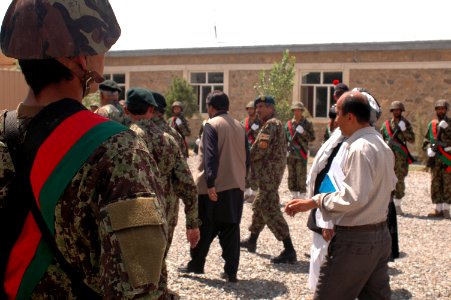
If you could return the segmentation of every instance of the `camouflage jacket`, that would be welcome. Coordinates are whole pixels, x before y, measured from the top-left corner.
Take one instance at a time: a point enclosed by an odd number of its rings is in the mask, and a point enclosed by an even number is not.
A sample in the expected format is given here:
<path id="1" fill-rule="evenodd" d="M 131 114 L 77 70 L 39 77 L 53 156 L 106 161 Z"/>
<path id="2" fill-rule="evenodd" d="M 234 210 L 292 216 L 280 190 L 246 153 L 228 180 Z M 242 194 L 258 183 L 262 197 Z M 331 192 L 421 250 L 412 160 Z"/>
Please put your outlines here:
<path id="1" fill-rule="evenodd" d="M 189 125 L 187 120 L 183 115 L 183 114 L 178 115 L 180 116 L 173 116 L 167 120 L 169 125 L 170 126 L 176 129 L 183 137 L 187 137 L 191 135 L 191 133 Z M 177 119 L 178 119 L 182 122 L 179 124 L 177 124 Z"/>
<path id="2" fill-rule="evenodd" d="M 141 120 L 133 123 L 130 127 L 137 135 L 144 139 L 148 147 L 149 151 L 153 154 L 162 175 L 162 179 L 164 186 L 165 196 L 168 198 L 167 201 L 177 201 L 180 197 L 184 203 L 186 218 L 186 227 L 189 229 L 198 228 L 200 224 L 198 216 L 197 188 L 195 184 L 190 170 L 185 158 L 184 158 L 178 145 L 173 137 L 159 128 L 150 120 Z"/>
<path id="3" fill-rule="evenodd" d="M 451 147 L 451 118 L 445 116 L 444 121 L 448 122 L 448 127 L 445 129 L 442 128 L 438 129 L 440 121 L 436 120 L 437 126 L 436 131 L 438 135 L 439 129 L 440 131 L 441 131 L 439 141 L 443 149 L 444 148 Z M 426 150 L 428 146 L 429 147 L 432 142 L 430 138 L 432 133 L 430 131 L 432 123 L 431 121 L 428 125 L 428 130 L 424 138 L 423 143 L 423 149 Z M 444 150 L 451 154 L 451 149 L 450 151 Z"/>
<path id="4" fill-rule="evenodd" d="M 248 143 L 250 147 L 255 141 L 258 134 L 260 130 L 260 120 L 259 122 L 258 118 L 255 118 L 253 122 L 249 122 L 249 117 L 247 117 L 241 121 L 241 123 L 245 129 L 247 138 L 248 138 Z"/>
<path id="5" fill-rule="evenodd" d="M 111 104 L 107 104 L 107 105 L 102 106 L 95 111 L 95 113 L 109 119 L 125 125 L 125 120 L 123 111 L 118 109 L 115 105 Z"/>
<path id="6" fill-rule="evenodd" d="M 286 135 L 281 121 L 273 117 L 264 122 L 254 144 L 252 146 L 250 150 L 250 157 L 253 170 L 252 177 L 258 184 L 259 188 L 266 189 L 277 189 L 281 182 L 286 162 Z"/>
<path id="7" fill-rule="evenodd" d="M 315 134 L 313 126 L 311 122 L 304 118 L 302 118 L 298 124 L 294 118 L 285 124 L 285 130 L 287 138 L 288 144 L 288 157 L 292 158 L 301 159 L 301 155 L 299 151 L 299 146 L 305 154 L 308 155 L 308 151 L 309 147 L 308 146 L 309 142 L 315 141 Z M 298 126 L 302 126 L 304 128 L 304 132 L 302 134 L 297 131 L 296 130 Z M 289 122 L 291 122 L 291 134 L 289 128 Z"/>
<path id="8" fill-rule="evenodd" d="M 415 143 L 415 135 L 412 127 L 409 121 L 402 117 L 400 118 L 405 122 L 406 126 L 406 131 L 401 131 L 398 126 L 399 122 L 395 122 L 394 118 L 391 118 L 382 124 L 380 131 L 386 143 L 387 143 L 394 153 L 396 158 L 403 156 L 401 152 L 402 150 L 401 146 L 404 146 L 398 142 L 400 141 L 405 144 L 407 143 Z M 391 138 L 386 129 L 386 125 L 387 121 L 388 121 L 389 125 L 389 129 L 392 134 L 396 134 L 395 139 Z"/>
<path id="9" fill-rule="evenodd" d="M 132 131 L 128 130 L 112 136 L 96 149 L 78 171 L 66 188 L 57 204 L 54 212 L 55 236 L 56 243 L 66 260 L 85 275 L 85 281 L 89 286 L 103 295 L 107 299 L 131 299 L 152 294 L 156 289 L 156 284 L 149 281 L 149 272 L 140 273 L 133 265 L 144 264 L 154 273 L 160 274 L 167 235 L 162 199 L 162 188 L 158 179 L 159 171 L 144 142 L 136 137 Z M 71 288 L 70 281 L 54 259 L 33 292 L 31 299 L 72 299 L 76 298 Z M 4 112 L 0 118 L 0 211 L 4 208 L 5 196 L 14 173 L 14 169 L 8 149 L 2 139 L 4 131 Z M 22 139 L 27 133 L 27 124 L 40 109 L 21 104 L 18 109 L 18 126 Z M 125 230 L 116 226 L 116 220 L 140 220 L 136 222 L 128 222 Z M 139 241 L 144 250 L 140 253 L 131 254 Z M 135 213 L 143 210 L 149 211 L 148 217 Z"/>
<path id="10" fill-rule="evenodd" d="M 178 131 L 174 128 L 169 126 L 167 122 L 164 120 L 163 116 L 159 117 L 154 117 L 151 119 L 153 123 L 155 123 L 159 129 L 160 128 L 163 131 L 171 135 L 176 141 L 185 157 L 188 157 L 188 151 L 187 146 L 184 139 Z"/>

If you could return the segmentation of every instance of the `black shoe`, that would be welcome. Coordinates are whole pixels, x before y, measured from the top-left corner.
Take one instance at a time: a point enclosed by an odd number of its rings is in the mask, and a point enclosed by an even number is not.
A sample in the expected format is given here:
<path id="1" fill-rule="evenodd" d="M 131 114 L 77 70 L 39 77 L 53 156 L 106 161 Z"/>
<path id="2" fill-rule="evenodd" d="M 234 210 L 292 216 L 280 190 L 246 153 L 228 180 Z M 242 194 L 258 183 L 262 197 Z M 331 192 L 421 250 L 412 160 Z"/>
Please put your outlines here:
<path id="1" fill-rule="evenodd" d="M 271 259 L 271 262 L 275 264 L 284 263 L 295 263 L 297 260 L 297 256 L 295 250 L 288 250 L 284 249 L 280 254 L 280 255 Z"/>
<path id="2" fill-rule="evenodd" d="M 190 267 L 189 265 L 185 267 L 180 267 L 178 268 L 178 272 L 183 273 L 191 273 L 200 274 L 204 274 L 204 269 L 202 268 L 198 268 Z"/>
<path id="3" fill-rule="evenodd" d="M 230 275 L 224 272 L 223 271 L 220 275 L 221 278 L 226 280 L 226 281 L 234 283 L 238 282 L 238 280 L 236 274 L 232 275 Z"/>
<path id="4" fill-rule="evenodd" d="M 248 237 L 248 238 L 242 241 L 240 241 L 240 247 L 245 248 L 251 253 L 255 253 L 256 251 L 256 245 L 258 237 L 258 235 L 252 234 Z"/>

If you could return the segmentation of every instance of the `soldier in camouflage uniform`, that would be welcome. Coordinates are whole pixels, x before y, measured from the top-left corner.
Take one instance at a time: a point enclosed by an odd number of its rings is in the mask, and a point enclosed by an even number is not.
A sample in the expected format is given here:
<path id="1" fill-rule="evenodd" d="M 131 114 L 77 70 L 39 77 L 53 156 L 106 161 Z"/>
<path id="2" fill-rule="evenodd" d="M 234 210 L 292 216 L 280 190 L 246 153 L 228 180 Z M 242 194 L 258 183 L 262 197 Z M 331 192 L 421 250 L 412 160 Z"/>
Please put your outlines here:
<path id="1" fill-rule="evenodd" d="M 380 130 L 380 131 L 386 142 L 392 150 L 395 156 L 395 168 L 394 170 L 398 180 L 396 186 L 393 196 L 393 200 L 396 210 L 396 214 L 401 215 L 403 214 L 401 206 L 401 200 L 405 194 L 405 185 L 404 180 L 408 173 L 408 166 L 412 161 L 409 157 L 410 154 L 406 144 L 407 142 L 412 143 L 415 141 L 415 135 L 412 127 L 409 121 L 402 116 L 402 114 L 405 110 L 403 103 L 400 101 L 393 101 L 390 106 L 390 111 L 394 117 L 385 121 Z"/>
<path id="2" fill-rule="evenodd" d="M 183 104 L 178 101 L 174 101 L 171 107 L 173 116 L 172 117 L 168 119 L 168 123 L 172 128 L 176 129 L 179 134 L 183 137 L 185 145 L 185 149 L 183 150 L 187 151 L 184 153 L 185 157 L 189 157 L 188 150 L 188 145 L 185 138 L 191 135 L 189 124 L 186 118 L 184 117 L 183 112 Z"/>
<path id="3" fill-rule="evenodd" d="M 450 218 L 451 190 L 451 119 L 446 115 L 449 108 L 449 104 L 447 100 L 441 99 L 436 101 L 435 105 L 435 109 L 438 120 L 434 119 L 428 124 L 428 131 L 424 140 L 423 149 L 426 150 L 429 160 L 428 164 L 431 168 L 432 173 L 431 184 L 431 195 L 432 203 L 435 204 L 435 210 L 427 215 L 431 217 L 439 217 Z"/>
<path id="4" fill-rule="evenodd" d="M 324 135 L 323 139 L 323 143 L 329 139 L 336 127 L 335 119 L 337 114 L 336 111 L 336 105 L 334 104 L 329 108 L 329 112 L 328 115 L 329 119 Z"/>
<path id="5" fill-rule="evenodd" d="M 102 116 L 110 119 L 122 124 L 126 125 L 126 120 L 123 108 L 119 103 L 119 95 L 122 91 L 115 81 L 111 80 L 106 80 L 99 85 L 100 95 L 100 101 L 101 107 L 94 112 Z"/>
<path id="6" fill-rule="evenodd" d="M 303 115 L 305 109 L 303 103 L 297 102 L 292 105 L 291 109 L 294 114 L 293 119 L 288 121 L 285 125 L 285 129 L 288 143 L 288 156 L 287 160 L 288 174 L 288 187 L 292 194 L 292 199 L 305 197 L 306 188 L 308 151 L 308 144 L 316 139 L 312 123 L 307 120 Z"/>
<path id="7" fill-rule="evenodd" d="M 249 148 L 253 145 L 260 129 L 260 122 L 257 117 L 254 105 L 254 101 L 250 101 L 246 106 L 246 110 L 248 114 L 246 118 L 241 121 L 241 123 L 245 129 L 248 140 Z M 252 203 L 255 197 L 255 192 L 258 188 L 255 181 L 252 180 L 251 171 L 252 166 L 250 165 L 248 169 L 247 168 L 246 181 L 245 185 L 246 189 L 244 195 L 244 199 L 248 201 Z"/>
<path id="8" fill-rule="evenodd" d="M 28 245 L 19 258 L 8 262 L 8 266 L 24 261 L 23 257 L 31 255 L 31 260 L 21 278 L 15 277 L 16 273 L 6 274 L 0 293 L 5 288 L 6 294 L 0 298 L 39 299 L 89 299 L 80 295 L 79 283 L 83 280 L 91 294 L 101 294 L 97 298 L 113 299 L 152 298 L 160 277 L 166 243 L 166 227 L 158 169 L 144 142 L 124 126 L 95 115 L 81 106 L 82 97 L 97 89 L 97 83 L 102 82 L 104 53 L 114 44 L 120 35 L 120 29 L 109 2 L 101 0 L 89 3 L 62 0 L 50 1 L 17 0 L 12 2 L 4 18 L 0 38 L 2 51 L 6 56 L 17 58 L 31 91 L 17 109 L 17 124 L 25 152 L 30 145 L 28 132 L 34 130 L 30 123 L 40 126 L 52 123 L 56 118 L 46 115 L 58 106 L 64 114 L 67 108 L 75 107 L 80 111 L 63 120 L 63 124 L 52 131 L 50 137 L 68 120 L 82 115 L 86 122 L 101 122 L 119 131 L 106 137 L 90 150 L 81 150 L 89 155 L 86 160 L 77 159 L 82 166 L 72 174 L 63 174 L 55 169 L 51 175 L 57 178 L 63 175 L 71 178 L 60 194 L 55 194 L 51 189 L 48 193 L 57 200 L 54 209 L 49 210 L 51 222 L 44 223 L 52 234 L 52 227 L 56 246 L 65 261 L 81 274 L 82 279 L 73 283 L 51 251 L 48 266 L 37 256 L 40 250 Z M 15 169 L 11 159 L 12 155 L 4 141 L 4 113 L 2 113 L 0 132 L 2 138 L 0 145 L 0 216 L 6 216 L 10 208 Z M 42 154 L 46 158 L 52 158 L 50 153 L 60 150 L 61 144 L 79 132 L 84 123 L 78 123 L 82 126 L 71 126 L 58 134 L 63 137 L 52 146 L 45 141 L 45 145 L 50 146 Z M 38 273 L 30 273 L 35 263 L 45 267 Z M 39 197 L 41 211 L 49 205 Z M 37 231 L 35 223 L 31 222 L 27 228 Z M 22 232 L 21 239 L 30 237 L 26 232 Z M 38 169 L 39 176 L 47 176 Z M 21 285 L 15 284 L 18 278 Z"/>
<path id="9" fill-rule="evenodd" d="M 259 235 L 266 224 L 278 241 L 283 241 L 284 249 L 280 255 L 270 260 L 273 263 L 287 263 L 296 261 L 296 252 L 294 249 L 290 235 L 288 225 L 282 214 L 280 209 L 278 189 L 282 179 L 286 162 L 286 137 L 283 125 L 275 116 L 275 101 L 273 97 L 269 96 L 261 96 L 256 99 L 254 103 L 258 116 L 262 123 L 262 127 L 250 151 L 250 156 L 253 166 L 253 176 L 257 181 L 258 189 L 256 197 L 253 203 L 253 208 L 252 223 L 249 228 L 251 234 L 249 238 L 241 242 L 241 247 L 245 247 L 250 252 L 256 252 L 256 243 Z"/>

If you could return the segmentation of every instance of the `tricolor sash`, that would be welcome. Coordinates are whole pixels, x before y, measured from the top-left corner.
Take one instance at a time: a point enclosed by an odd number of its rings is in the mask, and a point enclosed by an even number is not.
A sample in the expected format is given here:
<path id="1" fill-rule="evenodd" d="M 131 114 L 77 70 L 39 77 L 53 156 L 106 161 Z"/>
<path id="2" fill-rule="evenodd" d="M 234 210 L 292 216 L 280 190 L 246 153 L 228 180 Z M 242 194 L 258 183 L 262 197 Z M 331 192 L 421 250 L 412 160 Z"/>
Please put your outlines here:
<path id="1" fill-rule="evenodd" d="M 251 124 L 249 124 L 249 117 L 246 117 L 245 122 L 245 127 L 246 133 L 248 137 L 249 144 L 252 145 L 255 141 L 255 139 L 253 135 L 252 134 L 251 128 Z"/>
<path id="2" fill-rule="evenodd" d="M 395 151 L 402 154 L 408 160 L 408 164 L 412 164 L 412 159 L 410 158 L 409 151 L 406 146 L 399 142 L 399 141 L 396 136 L 395 138 L 389 122 L 391 121 L 387 120 L 385 121 L 383 131 L 384 129 L 384 134 L 390 138 L 392 140 L 396 142 L 392 144 Z"/>
<path id="3" fill-rule="evenodd" d="M 446 152 L 443 148 L 442 146 L 438 145 L 437 150 L 438 148 L 438 158 L 440 159 L 447 165 L 446 172 L 451 172 L 451 155 Z M 433 144 L 437 142 L 438 128 L 438 123 L 436 119 L 433 119 L 429 124 L 429 137 L 431 144 Z"/>
<path id="4" fill-rule="evenodd" d="M 64 99 L 54 104 L 48 105 L 60 109 L 66 105 L 75 109 L 74 113 L 66 116 L 56 127 L 51 128 L 54 124 L 45 125 L 52 129 L 36 151 L 31 168 L 30 177 L 32 192 L 43 217 L 53 236 L 55 231 L 54 220 L 54 210 L 62 194 L 74 176 L 97 147 L 110 137 L 127 129 L 127 127 L 86 110 L 82 105 L 71 99 Z M 30 211 L 26 218 L 24 226 L 10 254 L 5 275 L 4 287 L 9 299 L 28 299 L 53 260 L 53 254 L 48 245 L 43 239 L 40 231 Z M 45 107 L 38 116 L 46 109 Z M 80 108 L 76 108 L 79 104 Z"/>
<path id="5" fill-rule="evenodd" d="M 293 144 L 294 148 L 296 151 L 295 153 L 302 158 L 303 158 L 304 161 L 307 161 L 307 153 L 305 153 L 300 144 L 295 140 L 294 139 L 295 133 L 293 132 L 293 128 L 291 120 L 289 120 L 286 125 L 286 129 L 288 129 L 288 131 L 289 135 L 287 135 L 288 139 L 288 142 Z"/>

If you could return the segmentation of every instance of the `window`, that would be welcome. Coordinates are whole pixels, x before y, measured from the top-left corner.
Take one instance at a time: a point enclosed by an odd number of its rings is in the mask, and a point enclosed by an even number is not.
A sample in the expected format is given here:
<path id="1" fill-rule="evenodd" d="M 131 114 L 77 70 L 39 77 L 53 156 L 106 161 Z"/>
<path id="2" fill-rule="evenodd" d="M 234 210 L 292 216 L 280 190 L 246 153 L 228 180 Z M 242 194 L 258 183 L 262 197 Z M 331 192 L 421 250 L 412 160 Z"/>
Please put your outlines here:
<path id="1" fill-rule="evenodd" d="M 207 112 L 206 105 L 206 98 L 209 93 L 215 90 L 224 91 L 224 72 L 194 72 L 190 74 L 190 82 L 193 88 L 193 90 L 198 100 L 199 110 L 202 114 Z"/>
<path id="2" fill-rule="evenodd" d="M 119 100 L 125 99 L 126 80 L 124 79 L 126 78 L 125 74 L 104 74 L 103 76 L 105 80 L 111 80 L 115 81 L 122 90 L 119 96 Z"/>
<path id="3" fill-rule="evenodd" d="M 329 108 L 334 103 L 333 98 L 334 88 L 333 81 L 337 80 L 342 83 L 343 76 L 342 72 L 302 72 L 301 88 L 301 100 L 307 108 L 313 117 L 322 118 L 328 117 Z"/>

